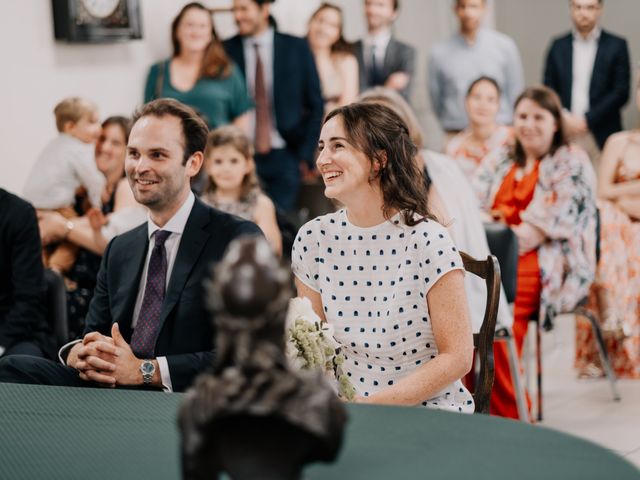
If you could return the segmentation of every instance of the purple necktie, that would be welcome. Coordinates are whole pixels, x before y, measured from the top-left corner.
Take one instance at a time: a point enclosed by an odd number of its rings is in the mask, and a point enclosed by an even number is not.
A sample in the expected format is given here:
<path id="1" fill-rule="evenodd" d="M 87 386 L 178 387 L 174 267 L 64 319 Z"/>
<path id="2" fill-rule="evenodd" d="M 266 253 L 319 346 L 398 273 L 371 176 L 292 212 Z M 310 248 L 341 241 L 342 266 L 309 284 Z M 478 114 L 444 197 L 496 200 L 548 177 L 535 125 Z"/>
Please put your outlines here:
<path id="1" fill-rule="evenodd" d="M 148 266 L 145 290 L 137 322 L 132 335 L 131 344 L 132 350 L 137 357 L 143 359 L 153 358 L 154 354 L 155 344 L 159 331 L 161 312 L 164 299 L 167 271 L 167 263 L 166 252 L 164 244 L 171 232 L 159 230 L 154 233 L 155 240 Z"/>

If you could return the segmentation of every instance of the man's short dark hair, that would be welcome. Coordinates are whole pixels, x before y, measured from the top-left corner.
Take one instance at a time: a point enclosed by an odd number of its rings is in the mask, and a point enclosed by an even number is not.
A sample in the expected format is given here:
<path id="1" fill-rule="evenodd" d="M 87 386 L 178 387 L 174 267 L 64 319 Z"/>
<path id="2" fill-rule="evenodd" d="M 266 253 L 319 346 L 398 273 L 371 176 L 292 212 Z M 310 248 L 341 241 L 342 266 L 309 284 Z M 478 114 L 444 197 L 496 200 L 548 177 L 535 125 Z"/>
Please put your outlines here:
<path id="1" fill-rule="evenodd" d="M 157 117 L 172 116 L 179 118 L 181 122 L 184 142 L 184 152 L 183 165 L 195 152 L 204 152 L 208 133 L 208 129 L 207 125 L 201 117 L 190 107 L 176 100 L 168 98 L 163 98 L 154 100 L 143 105 L 135 111 L 132 117 L 132 124 L 135 124 L 139 119 L 149 116 Z"/>
<path id="2" fill-rule="evenodd" d="M 261 6 L 265 4 L 273 3 L 276 1 L 274 0 L 251 0 Z"/>

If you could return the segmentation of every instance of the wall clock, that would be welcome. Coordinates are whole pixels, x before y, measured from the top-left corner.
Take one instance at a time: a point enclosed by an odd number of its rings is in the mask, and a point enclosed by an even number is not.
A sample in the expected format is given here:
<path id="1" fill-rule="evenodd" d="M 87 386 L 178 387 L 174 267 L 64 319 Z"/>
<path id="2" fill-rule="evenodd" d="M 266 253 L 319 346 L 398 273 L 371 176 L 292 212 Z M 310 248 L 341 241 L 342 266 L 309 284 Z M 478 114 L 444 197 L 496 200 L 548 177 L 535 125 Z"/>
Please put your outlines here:
<path id="1" fill-rule="evenodd" d="M 140 15 L 139 0 L 52 0 L 55 38 L 73 43 L 100 43 L 115 42 L 142 38 Z"/>

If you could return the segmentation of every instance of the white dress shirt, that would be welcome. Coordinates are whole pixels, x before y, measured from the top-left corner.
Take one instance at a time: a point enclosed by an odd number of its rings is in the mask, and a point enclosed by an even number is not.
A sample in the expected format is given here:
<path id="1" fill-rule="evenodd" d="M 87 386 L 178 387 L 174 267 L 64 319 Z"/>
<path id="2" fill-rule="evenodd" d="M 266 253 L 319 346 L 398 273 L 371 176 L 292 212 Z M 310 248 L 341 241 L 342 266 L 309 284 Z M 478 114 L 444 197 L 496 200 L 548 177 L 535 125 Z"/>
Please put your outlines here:
<path id="1" fill-rule="evenodd" d="M 157 226 L 148 214 L 147 226 L 148 225 L 149 246 L 140 281 L 132 318 L 132 328 L 135 329 L 140 312 L 146 286 L 146 281 L 148 266 L 153 248 L 155 244 L 155 231 L 161 230 L 172 232 L 167 238 L 164 244 L 167 258 L 167 274 L 165 288 L 165 293 L 170 281 L 171 275 L 187 220 L 195 202 L 195 196 L 191 191 L 183 204 L 170 220 L 162 227 Z M 172 384 L 168 364 L 166 357 L 157 357 L 161 378 L 164 390 L 168 392 L 172 392 Z M 62 354 L 66 349 L 83 340 L 76 340 L 65 345 L 60 349 L 59 358 L 62 363 L 65 363 L 62 358 Z"/>
<path id="2" fill-rule="evenodd" d="M 391 30 L 387 29 L 387 30 L 382 31 L 375 35 L 366 35 L 363 40 L 364 54 L 364 62 L 369 72 L 372 66 L 371 64 L 372 52 L 375 57 L 376 65 L 380 73 L 383 70 L 386 51 L 392 35 Z"/>
<path id="3" fill-rule="evenodd" d="M 271 137 L 271 145 L 273 149 L 281 149 L 286 147 L 286 143 L 278 131 L 275 113 L 273 89 L 274 75 L 274 31 L 271 27 L 264 32 L 256 36 L 242 37 L 245 65 L 245 71 L 247 88 L 251 96 L 255 99 L 256 54 L 255 49 L 256 43 L 260 53 L 267 92 L 270 101 L 272 122 Z M 255 110 L 251 110 L 249 117 L 249 128 L 250 136 L 254 141 L 256 119 Z"/>
<path id="4" fill-rule="evenodd" d="M 583 117 L 590 108 L 589 94 L 593 69 L 601 31 L 600 27 L 595 27 L 586 38 L 574 31 L 573 36 L 572 86 L 571 97 L 571 112 L 576 115 Z"/>

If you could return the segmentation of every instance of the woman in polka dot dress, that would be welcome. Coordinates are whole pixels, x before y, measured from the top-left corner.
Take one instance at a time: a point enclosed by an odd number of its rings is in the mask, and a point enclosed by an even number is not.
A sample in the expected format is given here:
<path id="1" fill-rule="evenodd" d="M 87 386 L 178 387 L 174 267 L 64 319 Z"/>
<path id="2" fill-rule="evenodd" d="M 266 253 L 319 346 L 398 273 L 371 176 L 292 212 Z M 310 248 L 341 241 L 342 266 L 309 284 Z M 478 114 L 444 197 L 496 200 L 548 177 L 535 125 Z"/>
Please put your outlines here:
<path id="1" fill-rule="evenodd" d="M 428 212 L 422 175 L 413 159 L 416 153 L 405 124 L 391 109 L 381 105 L 359 103 L 336 109 L 326 117 L 320 137 L 317 165 L 325 183 L 325 195 L 342 203 L 343 210 L 311 220 L 300 229 L 292 251 L 293 268 L 299 297 L 308 297 L 319 316 L 334 326 L 336 340 L 341 344 L 345 360 L 343 367 L 356 391 L 358 402 L 403 405 L 418 405 L 461 412 L 473 412 L 473 398 L 459 380 L 471 369 L 473 346 L 467 303 L 464 291 L 462 261 L 445 228 L 435 221 Z"/>

